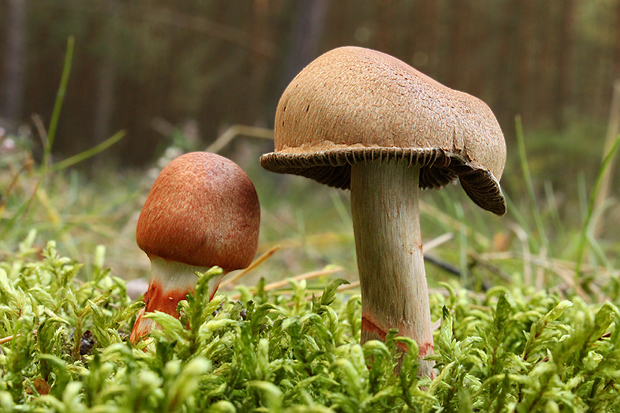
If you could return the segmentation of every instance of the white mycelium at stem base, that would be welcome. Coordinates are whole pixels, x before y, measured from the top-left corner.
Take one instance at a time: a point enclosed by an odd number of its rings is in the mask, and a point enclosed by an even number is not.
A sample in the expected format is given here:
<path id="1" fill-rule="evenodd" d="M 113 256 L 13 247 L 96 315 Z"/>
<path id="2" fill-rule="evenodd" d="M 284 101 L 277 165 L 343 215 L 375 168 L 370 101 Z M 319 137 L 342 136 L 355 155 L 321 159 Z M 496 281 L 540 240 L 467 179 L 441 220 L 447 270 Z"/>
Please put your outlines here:
<path id="1" fill-rule="evenodd" d="M 351 166 L 351 205 L 362 298 L 362 343 L 373 339 L 384 340 L 389 329 L 397 327 L 400 335 L 413 338 L 420 348 L 420 359 L 432 354 L 434 348 L 431 328 L 430 309 L 419 222 L 419 166 L 408 166 L 406 162 L 386 162 L 375 161 Z M 421 360 L 420 374 L 430 376 L 434 362 Z"/>

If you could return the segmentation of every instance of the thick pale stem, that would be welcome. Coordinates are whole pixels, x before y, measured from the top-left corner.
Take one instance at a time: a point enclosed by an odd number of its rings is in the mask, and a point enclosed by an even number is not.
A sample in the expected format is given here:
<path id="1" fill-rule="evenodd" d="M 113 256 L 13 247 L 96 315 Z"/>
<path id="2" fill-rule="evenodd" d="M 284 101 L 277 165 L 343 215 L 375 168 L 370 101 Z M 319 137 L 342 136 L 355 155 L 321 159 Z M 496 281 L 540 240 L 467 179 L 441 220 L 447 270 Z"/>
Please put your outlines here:
<path id="1" fill-rule="evenodd" d="M 151 268 L 152 272 L 148 289 L 144 297 L 145 307 L 139 312 L 130 337 L 132 342 L 149 333 L 153 325 L 153 320 L 142 317 L 146 313 L 160 311 L 178 317 L 177 308 L 179 302 L 185 299 L 188 293 L 193 291 L 197 280 L 196 271 L 205 272 L 210 268 L 192 266 L 173 261 L 168 261 L 158 257 L 151 257 Z M 224 274 L 209 280 L 210 299 L 212 299 Z"/>
<path id="2" fill-rule="evenodd" d="M 400 335 L 414 339 L 419 346 L 421 359 L 433 353 L 434 347 L 431 328 L 430 309 L 419 222 L 419 166 L 407 166 L 407 162 L 387 162 L 374 161 L 363 164 L 353 165 L 351 175 L 351 205 L 362 298 L 362 343 L 372 339 L 384 340 L 387 332 L 396 327 Z M 428 376 L 432 374 L 433 362 L 422 361 L 418 374 Z"/>

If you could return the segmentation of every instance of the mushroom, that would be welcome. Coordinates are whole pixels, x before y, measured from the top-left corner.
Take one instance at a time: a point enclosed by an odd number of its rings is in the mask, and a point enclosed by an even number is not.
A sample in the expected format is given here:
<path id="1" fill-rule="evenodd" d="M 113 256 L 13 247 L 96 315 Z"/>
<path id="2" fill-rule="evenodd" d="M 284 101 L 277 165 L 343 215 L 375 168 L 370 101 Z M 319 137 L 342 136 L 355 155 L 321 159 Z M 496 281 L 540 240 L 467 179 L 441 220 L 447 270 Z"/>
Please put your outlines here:
<path id="1" fill-rule="evenodd" d="M 197 279 L 196 272 L 204 272 L 215 265 L 223 268 L 223 274 L 209 281 L 211 300 L 223 276 L 230 271 L 247 267 L 252 261 L 257 249 L 260 218 L 260 207 L 255 189 L 250 179 L 238 165 L 222 156 L 205 152 L 193 152 L 178 157 L 165 167 L 154 183 L 139 217 L 136 234 L 137 244 L 149 256 L 152 272 L 147 292 L 144 296 L 145 307 L 139 313 L 129 340 L 134 342 L 150 331 L 153 321 L 142 316 L 148 312 L 160 311 L 178 317 L 177 306 L 194 288 Z"/>
<path id="2" fill-rule="evenodd" d="M 275 152 L 261 156 L 261 166 L 270 171 L 304 176 L 333 187 L 351 190 L 351 208 L 362 298 L 362 343 L 372 339 L 384 339 L 389 329 L 396 328 L 401 336 L 413 338 L 419 346 L 420 375 L 431 376 L 434 363 L 423 359 L 434 351 L 430 315 L 430 310 L 419 222 L 419 188 L 440 188 L 457 179 L 476 205 L 499 215 L 506 213 L 506 203 L 499 184 L 505 161 L 506 150 L 502 131 L 488 106 L 473 96 L 447 88 L 401 61 L 384 53 L 357 47 L 343 47 L 329 51 L 312 62 L 293 79 L 282 95 L 275 116 Z"/>

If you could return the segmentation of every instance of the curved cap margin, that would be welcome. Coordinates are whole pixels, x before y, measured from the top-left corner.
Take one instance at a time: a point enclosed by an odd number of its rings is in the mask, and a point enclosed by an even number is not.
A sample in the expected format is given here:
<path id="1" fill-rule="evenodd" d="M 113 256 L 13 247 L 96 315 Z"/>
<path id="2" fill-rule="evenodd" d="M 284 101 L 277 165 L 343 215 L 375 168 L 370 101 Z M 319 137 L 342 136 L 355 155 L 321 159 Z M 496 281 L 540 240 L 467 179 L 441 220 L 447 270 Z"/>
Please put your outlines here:
<path id="1" fill-rule="evenodd" d="M 421 165 L 420 178 L 420 188 L 425 189 L 433 188 L 438 189 L 458 179 L 466 193 L 479 207 L 499 215 L 504 215 L 507 209 L 505 199 L 498 181 L 490 171 L 474 167 L 458 156 L 453 156 L 438 148 L 428 149 L 373 148 L 371 149 L 349 149 L 331 150 L 313 153 L 269 153 L 261 156 L 260 161 L 262 167 L 271 172 L 303 176 L 324 184 L 341 189 L 350 189 L 351 165 L 360 162 L 376 161 L 385 162 L 407 162 L 411 165 Z"/>
<path id="2" fill-rule="evenodd" d="M 327 52 L 313 61 L 294 78 L 283 93 L 276 111 L 274 130 L 275 152 L 261 157 L 261 165 L 269 171 L 301 175 L 338 188 L 349 188 L 351 164 L 377 159 L 387 161 L 402 159 L 421 166 L 420 187 L 425 188 L 440 188 L 457 179 L 474 202 L 485 209 L 501 215 L 506 212 L 506 203 L 499 184 L 506 158 L 506 147 L 502 131 L 490 108 L 479 99 L 465 93 L 448 88 L 392 56 L 373 50 L 357 47 L 341 47 Z"/>

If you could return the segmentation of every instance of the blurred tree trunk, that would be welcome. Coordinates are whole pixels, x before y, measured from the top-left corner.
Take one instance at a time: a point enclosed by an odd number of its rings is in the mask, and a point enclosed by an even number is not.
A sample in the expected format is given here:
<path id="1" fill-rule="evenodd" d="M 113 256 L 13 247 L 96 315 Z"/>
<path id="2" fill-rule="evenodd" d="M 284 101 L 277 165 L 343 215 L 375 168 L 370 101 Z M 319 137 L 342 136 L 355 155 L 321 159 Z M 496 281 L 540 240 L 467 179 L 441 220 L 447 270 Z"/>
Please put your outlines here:
<path id="1" fill-rule="evenodd" d="M 533 66 L 533 56 L 536 45 L 536 21 L 537 15 L 535 9 L 533 0 L 522 0 L 521 24 L 519 26 L 519 34 L 520 50 L 518 64 L 518 84 L 517 88 L 518 92 L 518 104 L 520 113 L 525 117 L 535 114 L 534 107 L 530 103 L 532 99 L 531 94 L 533 90 L 533 83 L 531 77 Z"/>
<path id="2" fill-rule="evenodd" d="M 391 55 L 396 55 L 402 51 L 398 49 L 398 44 L 400 39 L 393 39 L 393 32 L 395 20 L 394 10 L 399 8 L 399 4 L 394 0 L 382 0 L 376 2 L 375 14 L 377 22 L 377 30 L 375 47 L 378 50 Z"/>
<path id="3" fill-rule="evenodd" d="M 284 74 L 282 80 L 281 90 L 309 63 L 317 56 L 318 51 L 323 32 L 325 19 L 330 5 L 330 0 L 311 0 L 313 1 L 299 0 L 297 6 L 296 15 L 294 19 L 293 31 L 291 36 L 292 40 L 284 64 Z"/>
<path id="4" fill-rule="evenodd" d="M 98 144 L 110 137 L 110 125 L 113 113 L 115 97 L 114 89 L 116 81 L 116 69 L 112 59 L 108 54 L 104 58 L 98 71 L 97 80 L 97 86 L 95 103 L 94 124 L 94 143 Z"/>
<path id="5" fill-rule="evenodd" d="M 453 0 L 450 10 L 450 40 L 446 62 L 449 62 L 446 66 L 447 71 L 446 83 L 449 87 L 461 90 L 465 88 L 466 79 L 465 78 L 467 70 L 467 58 L 470 53 L 467 32 L 467 28 L 471 23 L 471 8 L 469 4 L 469 0 Z"/>
<path id="6" fill-rule="evenodd" d="M 505 130 L 509 131 L 514 130 L 514 120 L 519 109 L 516 104 L 516 68 L 514 63 L 515 49 L 515 43 L 518 32 L 518 17 L 520 10 L 520 0 L 507 0 L 500 11 L 501 15 L 499 19 L 500 23 L 499 29 L 500 35 L 498 46 L 497 62 L 498 62 L 495 72 L 495 87 L 497 91 L 496 100 L 496 106 L 500 123 L 505 126 Z"/>
<path id="7" fill-rule="evenodd" d="M 267 114 L 262 110 L 263 106 L 262 103 L 271 59 L 264 54 L 259 52 L 259 48 L 257 44 L 253 44 L 251 50 L 250 94 L 246 114 L 247 118 L 244 123 L 255 124 L 257 121 L 263 125 L 263 120 L 258 118 Z M 270 8 L 271 2 L 267 0 L 253 0 L 253 7 L 252 39 L 255 43 L 261 41 L 271 41 Z"/>
<path id="8" fill-rule="evenodd" d="M 558 52 L 556 56 L 556 61 L 557 73 L 555 79 L 555 109 L 553 112 L 554 124 L 559 130 L 565 126 L 565 115 L 567 107 L 570 105 L 571 99 L 572 82 L 571 84 L 573 47 L 574 41 L 573 30 L 575 18 L 575 0 L 563 0 L 561 3 L 560 17 L 559 21 L 560 27 L 560 38 L 558 44 Z"/>
<path id="9" fill-rule="evenodd" d="M 554 103 L 552 97 L 553 88 L 552 88 L 555 72 L 553 69 L 553 42 L 555 31 L 553 22 L 554 20 L 551 4 L 544 2 L 538 4 L 540 8 L 537 24 L 539 29 L 538 36 L 542 39 L 540 49 L 540 57 L 536 83 L 534 84 L 533 99 L 536 103 L 535 108 L 539 117 L 548 116 Z"/>
<path id="10" fill-rule="evenodd" d="M 98 144 L 110 137 L 112 119 L 115 103 L 116 66 L 115 55 L 117 49 L 118 15 L 116 12 L 117 3 L 110 2 L 104 5 L 106 14 L 110 16 L 109 20 L 102 24 L 102 33 L 99 38 L 105 43 L 103 54 L 97 71 L 95 107 L 94 114 L 94 144 Z"/>
<path id="11" fill-rule="evenodd" d="M 485 59 L 486 55 L 484 45 L 487 38 L 490 32 L 489 22 L 490 18 L 490 12 L 486 0 L 477 0 L 470 2 L 469 6 L 470 10 L 470 18 L 467 36 L 468 52 L 466 56 L 467 65 L 466 82 L 463 86 L 465 91 L 486 101 L 485 90 L 486 81 L 489 69 L 495 66 L 493 61 L 489 59 Z"/>
<path id="12" fill-rule="evenodd" d="M 615 14 L 615 29 L 614 52 L 614 71 L 613 75 L 616 79 L 620 79 L 620 0 L 616 1 Z"/>
<path id="13" fill-rule="evenodd" d="M 5 46 L 4 77 L 3 83 L 4 89 L 2 94 L 3 98 L 0 107 L 0 117 L 3 117 L 8 123 L 8 127 L 16 127 L 21 118 L 24 89 L 24 80 L 26 49 L 26 36 L 27 4 L 26 0 L 8 0 L 6 7 L 7 11 L 5 18 L 6 41 Z"/>
<path id="14" fill-rule="evenodd" d="M 438 15 L 439 1 L 423 1 L 420 10 L 424 23 L 420 25 L 421 30 L 420 35 L 422 42 L 426 45 L 422 52 L 426 54 L 427 64 L 427 70 L 424 72 L 436 79 L 438 72 L 439 59 L 437 50 L 438 46 L 438 32 L 437 28 L 438 24 Z"/>

